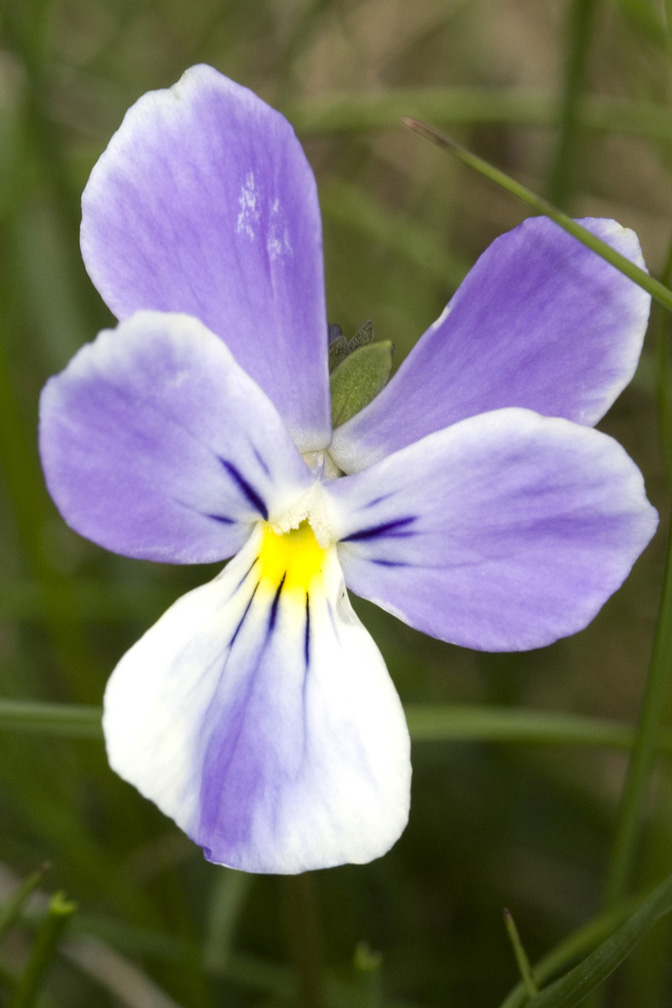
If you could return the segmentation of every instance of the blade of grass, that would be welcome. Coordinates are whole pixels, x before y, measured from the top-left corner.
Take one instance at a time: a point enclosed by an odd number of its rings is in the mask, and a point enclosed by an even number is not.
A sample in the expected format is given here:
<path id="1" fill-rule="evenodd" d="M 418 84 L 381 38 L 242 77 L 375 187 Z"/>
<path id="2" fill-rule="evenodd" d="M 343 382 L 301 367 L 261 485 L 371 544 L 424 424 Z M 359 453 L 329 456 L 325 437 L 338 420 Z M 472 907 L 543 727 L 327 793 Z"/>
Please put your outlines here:
<path id="1" fill-rule="evenodd" d="M 0 457 L 2 461 L 2 475 L 11 504 L 17 533 L 27 564 L 39 588 L 40 601 L 59 662 L 70 682 L 75 695 L 85 697 L 96 687 L 89 672 L 93 663 L 81 622 L 77 620 L 62 622 L 59 614 L 64 604 L 77 611 L 70 581 L 55 570 L 45 553 L 42 534 L 52 513 L 36 458 L 34 431 L 29 431 L 15 393 L 16 386 L 4 349 L 0 345 L 0 403 L 3 421 L 0 425 Z"/>
<path id="2" fill-rule="evenodd" d="M 481 87 L 462 88 L 418 88 L 394 89 L 366 94 L 356 93 L 333 94 L 284 104 L 282 110 L 302 136 L 394 128 L 403 115 L 411 115 L 420 120 L 431 120 L 443 126 L 502 124 L 506 125 L 554 129 L 560 124 L 561 108 L 555 97 L 524 90 Z M 586 97 L 579 120 L 581 130 L 634 136 L 666 143 L 672 142 L 672 125 L 667 107 L 648 102 L 602 97 Z"/>
<path id="3" fill-rule="evenodd" d="M 531 967 L 537 983 L 541 985 L 566 968 L 579 957 L 586 954 L 609 936 L 641 902 L 634 899 L 619 907 L 601 914 L 576 931 Z M 529 996 L 522 978 L 502 1002 L 499 1008 L 522 1008 L 527 1005 Z"/>
<path id="4" fill-rule="evenodd" d="M 97 939 L 89 937 L 82 937 L 66 942 L 63 947 L 63 954 L 101 987 L 112 994 L 119 1003 L 129 1008 L 180 1008 L 179 1004 L 162 990 L 133 963 Z"/>
<path id="5" fill-rule="evenodd" d="M 597 4 L 597 0 L 572 0 L 569 9 L 567 51 L 558 134 L 549 177 L 548 196 L 550 201 L 560 207 L 568 207 L 573 190 L 576 168 L 577 142 L 581 119 L 581 107 L 583 103 L 588 53 L 593 34 Z"/>
<path id="6" fill-rule="evenodd" d="M 401 121 L 405 126 L 441 148 L 450 151 L 464 163 L 524 202 L 538 213 L 548 217 L 646 291 L 667 309 L 672 311 L 672 291 L 590 232 L 549 202 L 481 158 L 451 140 L 433 128 L 411 117 L 404 116 Z"/>
<path id="7" fill-rule="evenodd" d="M 232 952 L 234 934 L 252 882 L 252 876 L 243 872 L 222 869 L 215 881 L 210 909 L 207 933 L 204 944 L 204 963 L 207 971 L 217 973 L 224 973 Z"/>
<path id="8" fill-rule="evenodd" d="M 0 730 L 15 730 L 63 736 L 70 738 L 102 739 L 101 708 L 93 706 L 39 703 L 1 699 L 0 704 Z"/>
<path id="9" fill-rule="evenodd" d="M 575 715 L 508 707 L 493 707 L 474 705 L 433 705 L 411 704 L 405 707 L 411 737 L 414 742 L 434 741 L 510 742 L 538 745 L 594 745 L 626 750 L 632 744 L 634 733 L 628 726 L 614 722 Z M 661 742 L 668 748 L 672 742 L 672 736 Z"/>
<path id="10" fill-rule="evenodd" d="M 503 911 L 505 927 L 514 952 L 514 954 L 523 985 L 528 996 L 532 997 L 538 993 L 538 988 L 525 950 L 519 935 L 518 930 L 510 910 L 506 908 Z"/>
<path id="11" fill-rule="evenodd" d="M 296 980 L 296 1008 L 325 1008 L 324 973 L 321 933 L 314 873 L 306 872 L 302 874 L 286 876 L 283 880 L 282 907 L 289 955 L 293 966 Z"/>
<path id="12" fill-rule="evenodd" d="M 604 911 L 571 934 L 536 963 L 532 967 L 537 983 L 542 985 L 582 957 L 588 954 L 613 934 L 618 927 L 637 910 L 641 907 L 648 897 L 648 893 L 634 896 L 625 901 L 617 907 Z M 528 994 L 521 979 L 501 1003 L 500 1008 L 522 1008 L 528 1004 Z"/>
<path id="13" fill-rule="evenodd" d="M 577 715 L 506 707 L 491 707 L 479 705 L 435 705 L 409 704 L 404 708 L 413 742 L 506 742 L 539 746 L 591 746 L 620 750 L 628 750 L 635 740 L 632 727 L 614 721 Z M 94 706 L 41 703 L 0 699 L 0 730 L 22 731 L 80 739 L 102 739 L 102 709 Z M 672 753 L 672 732 L 666 732 L 658 739 L 657 748 L 666 753 Z"/>
<path id="14" fill-rule="evenodd" d="M 567 974 L 524 1003 L 526 1008 L 572 1008 L 580 1003 L 591 991 L 596 990 L 627 956 L 636 944 L 657 920 L 672 910 L 672 876 L 669 876 L 620 927 L 593 952 Z"/>
<path id="15" fill-rule="evenodd" d="M 641 708 L 638 728 L 621 799 L 616 830 L 605 885 L 605 901 L 607 906 L 612 906 L 621 900 L 629 885 L 643 807 L 653 766 L 672 675 L 672 533 L 668 532 L 663 586 L 651 659 Z M 672 394 L 669 387 L 668 353 L 665 333 L 661 342 L 667 349 L 660 355 L 659 420 L 663 444 L 667 446 L 666 461 L 671 457 L 670 433 L 666 425 L 672 412 Z M 672 242 L 667 259 L 665 281 L 672 275 Z M 665 330 L 669 321 L 666 317 L 660 324 Z M 668 482 L 672 479 L 668 468 Z"/>

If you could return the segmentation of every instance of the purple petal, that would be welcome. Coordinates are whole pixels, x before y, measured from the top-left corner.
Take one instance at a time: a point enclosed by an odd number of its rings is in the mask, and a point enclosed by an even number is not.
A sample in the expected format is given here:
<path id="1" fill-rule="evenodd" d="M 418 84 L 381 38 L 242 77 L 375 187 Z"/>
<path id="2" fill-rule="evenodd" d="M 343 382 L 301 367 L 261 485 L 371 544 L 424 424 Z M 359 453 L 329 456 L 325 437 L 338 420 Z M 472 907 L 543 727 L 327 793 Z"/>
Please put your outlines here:
<path id="1" fill-rule="evenodd" d="M 312 484 L 312 476 L 287 434 L 274 407 L 254 382 L 238 366 L 224 344 L 197 320 L 181 315 L 141 312 L 103 334 L 75 356 L 64 372 L 48 381 L 41 399 L 40 448 L 48 488 L 65 520 L 78 532 L 110 550 L 130 556 L 174 563 L 212 562 L 230 556 L 246 541 L 252 523 L 285 512 Z"/>
<path id="2" fill-rule="evenodd" d="M 142 308 L 181 312 L 198 318 L 227 343 L 238 363 L 259 384 L 277 408 L 301 451 L 321 449 L 329 442 L 330 431 L 327 364 L 327 325 L 325 313 L 320 217 L 314 177 L 289 122 L 254 95 L 207 66 L 192 67 L 172 89 L 148 93 L 131 108 L 92 173 L 83 196 L 82 250 L 86 266 L 100 293 L 117 317 L 123 318 Z"/>
<path id="3" fill-rule="evenodd" d="M 649 313 L 649 295 L 546 217 L 535 217 L 494 241 L 475 265 L 439 319 L 427 331 L 382 393 L 365 409 L 336 431 L 330 453 L 345 472 L 356 472 L 420 438 L 470 416 L 504 407 L 516 406 L 590 425 L 597 423 L 632 377 L 638 362 Z M 580 223 L 637 264 L 644 266 L 636 234 L 610 220 L 590 219 Z"/>
<path id="4" fill-rule="evenodd" d="M 657 526 L 656 512 L 647 501 L 640 472 L 621 447 L 606 435 L 562 419 L 542 417 L 525 409 L 505 409 L 470 418 L 398 452 L 368 470 L 328 485 L 328 492 L 340 518 L 338 551 L 348 587 L 426 633 L 464 646 L 486 650 L 522 650 L 542 646 L 585 627 L 609 596 L 620 586 Z"/>
<path id="5" fill-rule="evenodd" d="M 208 860 L 253 872 L 293 873 L 347 862 L 364 863 L 384 853 L 403 831 L 408 815 L 410 779 L 409 741 L 402 708 L 378 650 L 349 605 L 334 548 L 324 552 L 321 571 L 301 585 L 291 573 L 264 567 L 264 536 L 270 534 L 262 526 L 216 580 L 181 598 L 124 657 L 110 679 L 105 697 L 104 729 L 111 766 L 177 822 L 204 850 Z"/>

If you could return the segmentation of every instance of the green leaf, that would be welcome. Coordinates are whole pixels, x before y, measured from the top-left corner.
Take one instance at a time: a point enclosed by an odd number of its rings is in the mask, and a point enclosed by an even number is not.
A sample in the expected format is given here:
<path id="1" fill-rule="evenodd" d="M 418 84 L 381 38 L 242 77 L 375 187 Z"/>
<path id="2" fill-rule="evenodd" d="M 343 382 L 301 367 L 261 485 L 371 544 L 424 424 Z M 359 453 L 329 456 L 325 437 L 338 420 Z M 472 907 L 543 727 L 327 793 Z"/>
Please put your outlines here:
<path id="1" fill-rule="evenodd" d="M 382 341 L 361 347 L 350 354 L 336 367 L 331 376 L 332 426 L 336 427 L 344 423 L 375 398 L 385 384 L 391 371 L 393 347 L 391 341 Z"/>

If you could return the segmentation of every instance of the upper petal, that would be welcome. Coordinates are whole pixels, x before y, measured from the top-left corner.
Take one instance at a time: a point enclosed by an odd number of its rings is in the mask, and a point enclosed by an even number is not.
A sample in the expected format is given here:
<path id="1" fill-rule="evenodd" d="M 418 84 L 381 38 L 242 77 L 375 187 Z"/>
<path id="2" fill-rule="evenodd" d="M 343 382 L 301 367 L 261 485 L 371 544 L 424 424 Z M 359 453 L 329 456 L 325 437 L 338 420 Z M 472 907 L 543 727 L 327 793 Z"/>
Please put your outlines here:
<path id="1" fill-rule="evenodd" d="M 110 679 L 105 696 L 104 730 L 111 766 L 177 822 L 204 849 L 207 859 L 251 872 L 292 873 L 349 862 L 364 863 L 384 853 L 398 837 L 407 822 L 410 781 L 409 740 L 401 705 L 375 644 L 356 618 L 347 599 L 335 550 L 321 551 L 317 568 L 313 556 L 298 560 L 293 570 L 279 560 L 284 550 L 265 557 L 264 536 L 273 534 L 260 528 L 216 580 L 181 598 L 123 658 Z"/>
<path id="2" fill-rule="evenodd" d="M 131 108 L 92 173 L 83 195 L 82 254 L 94 284 L 117 317 L 123 318 L 142 308 L 181 312 L 197 317 L 226 342 L 237 361 L 274 402 L 301 451 L 323 448 L 329 441 L 330 425 L 327 364 L 327 326 L 325 312 L 320 216 L 314 176 L 290 124 L 251 92 L 204 65 L 188 70 L 173 88 L 147 93 Z"/>
<path id="3" fill-rule="evenodd" d="M 591 425 L 600 419 L 634 374 L 648 320 L 650 295 L 546 217 L 534 217 L 495 240 L 476 263 L 441 316 L 423 336 L 385 389 L 369 406 L 336 431 L 330 453 L 344 471 L 355 472 L 422 437 L 465 418 L 502 407 L 517 406 Z M 644 266 L 636 234 L 611 220 L 589 219 L 579 222 L 640 266 Z"/>
<path id="4" fill-rule="evenodd" d="M 64 518 L 76 531 L 108 549 L 133 557 L 178 563 L 212 562 L 232 555 L 246 539 L 254 522 L 284 512 L 312 484 L 312 477 L 268 398 L 237 364 L 224 344 L 195 318 L 141 311 L 78 352 L 65 370 L 46 384 L 40 403 L 40 450 L 48 488 Z"/>
<path id="5" fill-rule="evenodd" d="M 583 628 L 622 582 L 655 530 L 658 516 L 646 499 L 641 473 L 619 444 L 606 435 L 563 419 L 542 417 L 528 410 L 504 409 L 465 420 L 392 455 L 366 471 L 334 482 L 327 487 L 341 539 L 338 550 L 348 587 L 426 633 L 464 646 L 493 651 L 538 648 Z"/>

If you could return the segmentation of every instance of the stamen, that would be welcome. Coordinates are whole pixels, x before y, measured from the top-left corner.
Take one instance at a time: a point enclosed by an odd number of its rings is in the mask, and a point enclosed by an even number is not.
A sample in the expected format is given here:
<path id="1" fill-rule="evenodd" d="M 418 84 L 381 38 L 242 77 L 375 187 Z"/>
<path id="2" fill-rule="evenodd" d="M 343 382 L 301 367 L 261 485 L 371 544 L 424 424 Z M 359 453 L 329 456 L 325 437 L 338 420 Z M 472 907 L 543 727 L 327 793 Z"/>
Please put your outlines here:
<path id="1" fill-rule="evenodd" d="M 265 525 L 259 553 L 259 575 L 261 583 L 273 591 L 282 588 L 282 592 L 299 591 L 302 598 L 317 587 L 322 579 L 322 573 L 327 551 L 320 546 L 309 522 L 305 519 L 298 527 L 280 535 L 269 524 Z"/>
<path id="2" fill-rule="evenodd" d="M 321 482 L 317 480 L 288 510 L 279 515 L 271 515 L 269 521 L 270 527 L 276 536 L 282 536 L 300 528 L 307 521 L 320 548 L 325 549 L 334 541 L 333 528 L 328 501 L 323 491 Z"/>

